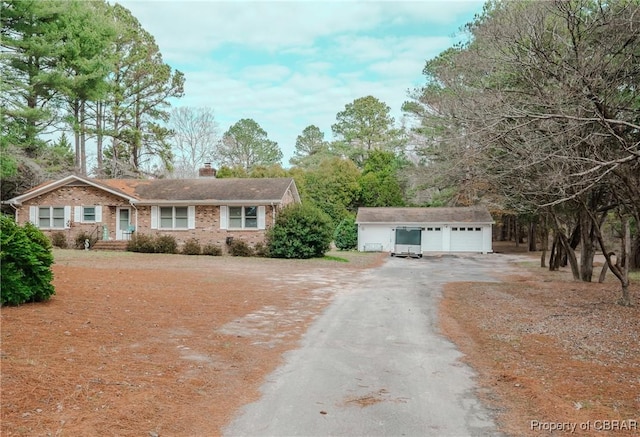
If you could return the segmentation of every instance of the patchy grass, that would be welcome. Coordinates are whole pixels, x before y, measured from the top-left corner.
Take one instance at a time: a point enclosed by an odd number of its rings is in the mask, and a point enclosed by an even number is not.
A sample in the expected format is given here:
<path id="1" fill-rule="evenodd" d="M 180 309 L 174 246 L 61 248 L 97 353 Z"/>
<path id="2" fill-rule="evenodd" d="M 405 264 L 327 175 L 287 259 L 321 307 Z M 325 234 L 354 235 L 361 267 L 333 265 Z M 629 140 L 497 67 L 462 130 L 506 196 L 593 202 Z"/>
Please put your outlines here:
<path id="1" fill-rule="evenodd" d="M 329 261 L 345 262 L 349 262 L 349 260 L 345 258 L 340 257 L 331 255 L 325 255 L 322 259 Z"/>

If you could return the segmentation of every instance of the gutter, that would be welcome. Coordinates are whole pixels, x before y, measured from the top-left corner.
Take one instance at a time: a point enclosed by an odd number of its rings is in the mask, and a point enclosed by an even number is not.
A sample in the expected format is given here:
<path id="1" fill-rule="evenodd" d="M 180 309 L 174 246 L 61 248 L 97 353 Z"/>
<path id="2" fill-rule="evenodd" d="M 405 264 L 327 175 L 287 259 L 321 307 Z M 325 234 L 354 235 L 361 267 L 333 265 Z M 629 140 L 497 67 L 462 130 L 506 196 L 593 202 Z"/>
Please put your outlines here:
<path id="1" fill-rule="evenodd" d="M 135 202 L 138 206 L 158 206 L 162 205 L 171 206 L 178 206 L 182 205 L 187 206 L 205 205 L 206 206 L 210 205 L 217 206 L 233 206 L 262 205 L 270 205 L 274 206 L 280 203 L 280 199 L 275 200 L 271 199 L 257 199 L 235 200 L 217 200 L 219 199 L 201 200 L 150 200 L 146 199 L 142 201 L 139 200 Z"/>

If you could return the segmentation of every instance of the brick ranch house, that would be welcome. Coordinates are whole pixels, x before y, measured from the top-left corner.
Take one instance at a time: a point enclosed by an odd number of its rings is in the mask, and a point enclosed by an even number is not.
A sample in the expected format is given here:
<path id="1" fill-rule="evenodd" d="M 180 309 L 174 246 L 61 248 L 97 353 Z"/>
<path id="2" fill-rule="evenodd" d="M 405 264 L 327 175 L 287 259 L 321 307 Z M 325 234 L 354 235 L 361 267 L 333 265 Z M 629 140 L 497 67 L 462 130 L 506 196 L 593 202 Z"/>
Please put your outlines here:
<path id="1" fill-rule="evenodd" d="M 70 245 L 75 244 L 76 236 L 83 232 L 104 240 L 116 241 L 129 239 L 133 233 L 173 236 L 179 244 L 195 237 L 201 244 L 214 244 L 224 248 L 230 237 L 243 240 L 251 245 L 264 241 L 267 228 L 273 224 L 280 209 L 289 204 L 301 202 L 298 191 L 293 178 L 231 179 L 217 179 L 213 177 L 203 177 L 196 179 L 160 179 L 148 180 L 126 179 L 95 179 L 72 175 L 61 179 L 43 184 L 5 202 L 13 207 L 17 224 L 31 222 L 49 236 L 62 231 Z"/>

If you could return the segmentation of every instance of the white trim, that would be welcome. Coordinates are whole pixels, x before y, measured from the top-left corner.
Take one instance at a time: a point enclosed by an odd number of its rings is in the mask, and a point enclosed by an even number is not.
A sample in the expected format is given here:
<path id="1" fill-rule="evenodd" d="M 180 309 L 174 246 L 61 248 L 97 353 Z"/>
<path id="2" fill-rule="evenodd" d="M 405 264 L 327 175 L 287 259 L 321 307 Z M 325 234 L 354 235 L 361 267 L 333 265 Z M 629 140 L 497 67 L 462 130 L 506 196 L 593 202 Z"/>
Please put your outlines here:
<path id="1" fill-rule="evenodd" d="M 71 206 L 64 206 L 64 229 L 68 229 L 70 228 L 71 216 Z"/>
<path id="2" fill-rule="evenodd" d="M 151 223 L 150 225 L 151 229 L 158 229 L 158 221 L 159 211 L 158 206 L 153 205 L 155 206 L 151 206 Z"/>
<path id="3" fill-rule="evenodd" d="M 220 229 L 224 230 L 228 229 L 228 207 L 225 205 L 221 206 L 220 207 Z"/>
<path id="4" fill-rule="evenodd" d="M 39 223 L 38 216 L 39 211 L 38 206 L 30 206 L 29 209 L 29 220 L 34 226 L 39 227 Z"/>
<path id="5" fill-rule="evenodd" d="M 157 223 L 157 229 L 165 230 L 170 231 L 180 231 L 190 229 L 195 229 L 195 206 L 174 205 L 170 206 L 168 205 L 166 206 L 158 206 L 157 208 L 159 213 Z M 177 210 L 178 208 L 186 210 L 187 216 L 187 221 L 186 226 L 176 226 L 177 218 Z M 171 227 L 163 225 L 163 219 L 168 219 L 168 216 L 163 216 L 162 209 L 171 209 Z"/>
<path id="6" fill-rule="evenodd" d="M 115 240 L 125 240 L 125 234 L 129 235 L 128 230 L 131 225 L 131 207 L 126 207 L 120 206 L 116 208 L 116 219 Z M 127 227 L 122 229 L 120 220 L 122 211 L 127 211 L 128 215 L 127 220 Z"/>
<path id="7" fill-rule="evenodd" d="M 78 206 L 73 206 L 73 221 L 77 223 L 89 224 L 98 223 L 102 222 L 102 205 L 82 205 Z M 84 208 L 94 208 L 94 220 L 84 220 L 85 215 Z"/>
<path id="8" fill-rule="evenodd" d="M 266 227 L 266 210 L 265 206 L 258 206 L 257 215 L 257 221 L 258 229 L 265 229 Z"/>
<path id="9" fill-rule="evenodd" d="M 188 229 L 194 229 L 196 228 L 195 223 L 195 206 L 188 206 Z"/>

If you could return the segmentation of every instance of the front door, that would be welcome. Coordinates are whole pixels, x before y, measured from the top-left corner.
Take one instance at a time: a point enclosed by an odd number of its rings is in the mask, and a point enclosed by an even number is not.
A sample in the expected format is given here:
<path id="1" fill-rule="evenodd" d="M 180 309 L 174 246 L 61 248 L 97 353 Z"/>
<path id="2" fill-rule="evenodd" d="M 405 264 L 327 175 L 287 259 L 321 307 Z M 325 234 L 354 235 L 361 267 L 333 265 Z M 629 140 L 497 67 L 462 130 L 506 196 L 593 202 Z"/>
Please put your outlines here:
<path id="1" fill-rule="evenodd" d="M 130 227 L 131 223 L 130 218 L 130 208 L 124 207 L 120 208 L 117 208 L 116 234 L 116 240 L 126 240 L 130 238 Z"/>

